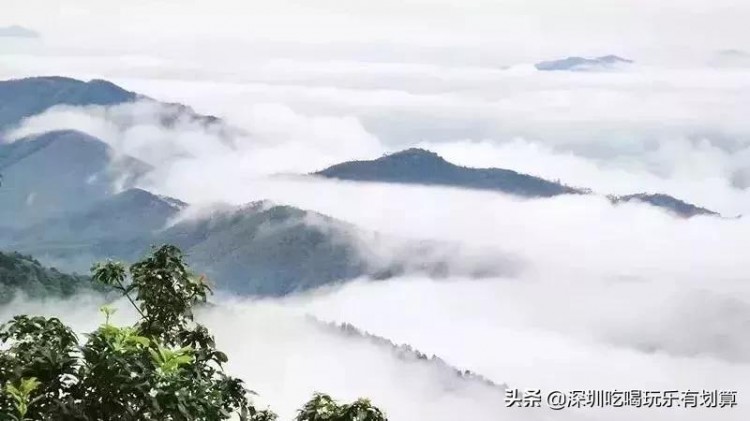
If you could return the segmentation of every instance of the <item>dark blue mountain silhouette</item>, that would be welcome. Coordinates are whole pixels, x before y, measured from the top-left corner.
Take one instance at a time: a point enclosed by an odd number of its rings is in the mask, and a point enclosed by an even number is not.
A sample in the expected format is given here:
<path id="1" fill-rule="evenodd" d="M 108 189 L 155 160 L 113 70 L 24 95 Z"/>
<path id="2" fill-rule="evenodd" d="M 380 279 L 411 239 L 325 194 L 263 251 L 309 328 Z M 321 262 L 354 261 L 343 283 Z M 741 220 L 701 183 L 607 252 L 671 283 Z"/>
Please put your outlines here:
<path id="1" fill-rule="evenodd" d="M 353 161 L 335 165 L 313 174 L 328 178 L 353 181 L 430 185 L 493 191 L 530 198 L 541 198 L 567 194 L 591 194 L 591 189 L 570 187 L 559 183 L 505 169 L 493 168 L 470 168 L 454 165 L 433 152 L 422 149 L 409 149 L 369 161 Z M 613 204 L 628 202 L 639 202 L 661 208 L 681 217 L 687 218 L 700 215 L 721 216 L 716 212 L 688 203 L 665 194 L 651 194 L 642 193 L 622 196 L 607 196 Z"/>
<path id="2" fill-rule="evenodd" d="M 20 122 L 24 118 L 41 113 L 55 106 L 62 105 L 78 106 L 97 105 L 114 105 L 134 101 L 139 97 L 136 93 L 125 90 L 110 82 L 102 80 L 94 80 L 86 82 L 64 77 L 35 77 L 31 78 L 4 81 L 0 81 L 0 128 Z"/>
<path id="3" fill-rule="evenodd" d="M 0 81 L 0 131 L 21 122 L 25 118 L 42 113 L 56 106 L 111 106 L 129 103 L 139 100 L 159 102 L 151 98 L 124 89 L 106 80 L 92 80 L 87 82 L 65 77 L 52 76 L 50 77 L 38 77 Z M 159 116 L 163 125 L 168 126 L 178 121 L 190 120 L 205 124 L 212 124 L 221 122 L 217 117 L 197 114 L 192 108 L 181 104 L 158 102 L 164 106 Z"/>
<path id="4" fill-rule="evenodd" d="M 323 177 L 346 180 L 445 186 L 495 191 L 528 197 L 550 197 L 563 194 L 584 194 L 585 190 L 566 186 L 559 183 L 505 169 L 491 168 L 480 169 L 457 166 L 447 161 L 434 152 L 413 148 L 382 157 L 371 161 L 353 161 L 332 166 L 315 174 Z"/>
<path id="5" fill-rule="evenodd" d="M 0 170 L 3 180 L 0 190 L 0 227 L 20 227 L 68 212 L 84 209 L 114 193 L 114 185 L 130 186 L 140 177 L 152 169 L 148 164 L 128 156 L 116 156 L 110 146 L 99 139 L 78 131 L 67 130 L 50 132 L 21 139 L 11 143 L 0 143 Z"/>

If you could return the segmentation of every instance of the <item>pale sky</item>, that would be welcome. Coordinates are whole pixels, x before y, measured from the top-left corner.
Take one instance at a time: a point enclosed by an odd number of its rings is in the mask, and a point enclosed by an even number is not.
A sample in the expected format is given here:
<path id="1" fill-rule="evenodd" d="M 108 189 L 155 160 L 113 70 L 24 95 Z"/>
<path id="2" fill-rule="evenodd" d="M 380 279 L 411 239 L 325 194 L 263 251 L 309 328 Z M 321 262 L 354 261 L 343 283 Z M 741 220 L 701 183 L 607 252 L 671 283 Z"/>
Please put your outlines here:
<path id="1" fill-rule="evenodd" d="M 244 43 L 254 42 L 348 44 L 355 43 L 435 47 L 458 46 L 484 52 L 502 52 L 509 62 L 522 57 L 541 59 L 553 54 L 591 54 L 618 53 L 666 60 L 723 49 L 750 49 L 750 36 L 746 23 L 750 15 L 750 3 L 740 0 L 459 0 L 386 0 L 375 2 L 367 0 L 277 0 L 272 2 L 252 0 L 219 0 L 208 2 L 165 0 L 136 0 L 125 2 L 109 0 L 4 0 L 0 25 L 18 24 L 30 27 L 47 35 L 50 43 L 82 47 L 127 46 L 135 50 L 167 53 L 171 50 L 190 50 L 190 45 L 206 49 L 236 48 Z"/>

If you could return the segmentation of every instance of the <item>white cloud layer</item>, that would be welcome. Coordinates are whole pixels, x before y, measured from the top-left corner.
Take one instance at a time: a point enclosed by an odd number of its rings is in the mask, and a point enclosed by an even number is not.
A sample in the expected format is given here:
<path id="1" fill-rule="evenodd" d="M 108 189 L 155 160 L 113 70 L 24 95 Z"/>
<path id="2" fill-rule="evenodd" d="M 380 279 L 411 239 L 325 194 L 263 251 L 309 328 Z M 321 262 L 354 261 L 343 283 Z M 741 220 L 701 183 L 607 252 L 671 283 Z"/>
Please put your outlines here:
<path id="1" fill-rule="evenodd" d="M 296 408 L 315 391 L 325 391 L 345 401 L 368 395 L 395 421 L 417 419 L 447 421 L 465 417 L 474 420 L 627 420 L 631 419 L 664 420 L 746 420 L 747 410 L 740 406 L 733 409 L 625 409 L 591 410 L 505 409 L 503 393 L 470 381 L 462 381 L 429 364 L 395 357 L 387 348 L 320 328 L 305 318 L 311 314 L 324 320 L 349 321 L 372 333 L 390 338 L 397 343 L 408 343 L 430 355 L 434 353 L 452 365 L 480 373 L 496 383 L 504 382 L 512 387 L 551 390 L 605 389 L 670 390 L 738 390 L 740 399 L 748 390 L 747 338 L 734 334 L 748 319 L 747 301 L 722 293 L 696 293 L 659 282 L 522 282 L 501 279 L 478 282 L 456 279 L 439 282 L 427 279 L 401 279 L 385 282 L 362 282 L 335 289 L 283 300 L 237 301 L 218 298 L 217 307 L 199 312 L 199 318 L 216 334 L 219 347 L 229 353 L 228 371 L 243 378 L 259 395 L 255 402 L 262 406 L 269 405 L 290 420 Z M 0 311 L 3 320 L 18 312 L 58 316 L 81 332 L 95 328 L 101 318 L 96 316 L 98 303 L 89 297 L 65 301 L 41 302 L 18 301 Z M 123 300 L 114 321 L 122 324 L 134 318 Z"/>
<path id="2" fill-rule="evenodd" d="M 461 165 L 508 168 L 607 193 L 664 192 L 730 216 L 750 213 L 750 74 L 746 73 L 750 3 L 738 0 L 531 0 L 452 0 L 273 2 L 220 0 L 210 3 L 176 1 L 8 0 L 0 17 L 0 26 L 20 24 L 41 32 L 42 41 L 0 43 L 0 78 L 50 74 L 106 78 L 156 99 L 185 103 L 202 113 L 220 116 L 238 130 L 229 132 L 185 120 L 166 128 L 157 121 L 162 106 L 146 102 L 109 108 L 59 108 L 27 120 L 12 134 L 14 138 L 53 129 L 79 129 L 101 138 L 116 150 L 158 166 L 144 187 L 198 204 L 220 201 L 238 204 L 264 198 L 313 210 L 398 238 L 435 240 L 459 245 L 451 264 L 464 274 L 470 265 L 502 264 L 512 255 L 522 264 L 516 277 L 475 282 L 457 278 L 438 281 L 418 277 L 373 283 L 363 281 L 338 289 L 283 301 L 231 302 L 204 316 L 232 357 L 232 367 L 287 417 L 316 387 L 350 399 L 362 393 L 385 405 L 394 420 L 603 419 L 692 419 L 745 420 L 749 413 L 741 404 L 749 389 L 749 219 L 696 218 L 682 221 L 645 205 L 630 204 L 614 207 L 601 197 L 569 197 L 527 201 L 496 194 L 448 189 L 346 183 L 272 175 L 310 172 L 344 160 L 372 158 L 413 145 L 428 148 Z M 497 382 L 533 388 L 712 388 L 740 390 L 740 407 L 734 410 L 686 411 L 515 413 L 503 411 L 502 397 L 474 391 L 447 393 L 436 385 L 435 372 L 395 360 L 373 348 L 325 335 L 303 322 L 307 312 L 324 319 L 352 323 L 374 333 L 437 354 L 458 367 L 473 369 Z M 537 72 L 533 62 L 567 56 L 613 53 L 637 60 L 635 66 L 612 72 Z M 92 328 L 93 304 L 63 303 L 54 307 L 81 328 Z M 382 243 L 372 259 L 390 258 L 401 250 Z M 0 316 L 33 308 L 19 302 Z"/>
<path id="3" fill-rule="evenodd" d="M 575 0 L 562 4 L 553 0 L 464 0 L 437 0 L 381 1 L 376 4 L 365 0 L 324 0 L 312 4 L 295 0 L 261 1 L 219 0 L 210 4 L 172 0 L 157 2 L 142 0 L 123 3 L 110 0 L 78 0 L 61 4 L 52 0 L 8 0 L 0 23 L 17 23 L 37 28 L 55 43 L 81 51 L 110 46 L 128 50 L 142 49 L 157 50 L 169 43 L 171 55 L 192 55 L 198 48 L 203 55 L 237 55 L 238 47 L 263 45 L 261 41 L 281 43 L 294 50 L 333 44 L 322 49 L 326 51 L 358 48 L 372 54 L 399 54 L 399 46 L 418 47 L 415 51 L 429 56 L 429 50 L 450 47 L 470 48 L 488 52 L 490 56 L 510 55 L 531 57 L 549 54 L 610 52 L 614 49 L 630 54 L 644 50 L 652 56 L 672 57 L 709 50 L 749 47 L 745 19 L 750 11 L 750 7 L 741 0 L 664 0 L 657 3 L 647 0 Z"/>

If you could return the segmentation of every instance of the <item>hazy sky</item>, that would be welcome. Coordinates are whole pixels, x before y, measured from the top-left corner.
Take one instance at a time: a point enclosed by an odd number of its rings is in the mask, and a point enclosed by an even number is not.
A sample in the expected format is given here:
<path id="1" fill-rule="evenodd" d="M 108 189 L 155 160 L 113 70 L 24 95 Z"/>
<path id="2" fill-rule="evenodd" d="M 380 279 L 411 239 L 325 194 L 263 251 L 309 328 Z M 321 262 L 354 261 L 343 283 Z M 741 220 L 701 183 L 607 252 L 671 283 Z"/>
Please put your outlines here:
<path id="1" fill-rule="evenodd" d="M 671 59 L 723 49 L 750 48 L 746 21 L 750 6 L 741 0 L 574 0 L 563 2 L 555 0 L 388 0 L 373 2 L 366 0 L 278 0 L 273 2 L 252 0 L 220 0 L 209 2 L 173 0 L 135 0 L 127 2 L 108 0 L 5 0 L 0 24 L 19 24 L 33 27 L 48 36 L 49 41 L 82 49 L 105 45 L 152 51 L 168 46 L 181 51 L 226 49 L 237 55 L 252 54 L 252 49 L 234 50 L 244 43 L 293 43 L 289 49 L 304 49 L 303 44 L 322 44 L 332 52 L 349 44 L 363 44 L 364 51 L 371 48 L 389 54 L 385 46 L 432 48 L 449 51 L 451 47 L 469 48 L 474 55 L 487 54 L 494 59 L 540 58 L 550 54 L 576 54 L 617 53 L 660 59 Z M 463 50 L 469 59 L 482 60 Z"/>

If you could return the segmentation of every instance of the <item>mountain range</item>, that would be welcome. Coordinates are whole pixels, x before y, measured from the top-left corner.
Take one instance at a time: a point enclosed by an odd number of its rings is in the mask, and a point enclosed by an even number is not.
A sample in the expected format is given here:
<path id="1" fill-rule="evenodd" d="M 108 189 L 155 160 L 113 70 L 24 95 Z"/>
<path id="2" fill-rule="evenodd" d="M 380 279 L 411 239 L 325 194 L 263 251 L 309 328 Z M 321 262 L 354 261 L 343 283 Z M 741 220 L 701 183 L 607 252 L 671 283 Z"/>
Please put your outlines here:
<path id="1" fill-rule="evenodd" d="M 68 270 L 85 271 L 92 262 L 110 258 L 132 262 L 143 256 L 151 246 L 166 243 L 177 245 L 186 253 L 193 268 L 205 274 L 222 289 L 240 294 L 281 295 L 297 290 L 363 275 L 364 267 L 354 247 L 346 242 L 344 237 L 338 242 L 334 241 L 333 227 L 318 227 L 307 224 L 308 213 L 299 209 L 260 202 L 240 207 L 225 206 L 197 217 L 171 222 L 187 206 L 178 200 L 154 195 L 143 190 L 131 189 L 109 197 L 84 210 L 52 218 L 6 235 L 0 247 L 32 254 L 42 260 Z"/>
<path id="2" fill-rule="evenodd" d="M 447 161 L 436 153 L 422 149 L 412 148 L 368 161 L 354 161 L 338 164 L 314 173 L 315 176 L 349 181 L 425 185 L 492 191 L 528 198 L 545 198 L 568 194 L 592 194 L 591 189 L 574 187 L 505 169 L 493 168 L 473 168 L 458 166 Z M 688 203 L 665 194 L 638 193 L 624 196 L 607 196 L 613 204 L 637 202 L 657 207 L 678 216 L 687 218 L 700 215 L 720 216 L 716 212 Z"/>
<path id="3" fill-rule="evenodd" d="M 63 270 L 85 272 L 94 261 L 111 258 L 132 262 L 143 256 L 152 245 L 174 244 L 184 250 L 195 270 L 204 273 L 223 290 L 244 295 L 280 295 L 362 277 L 385 279 L 407 273 L 426 273 L 435 277 L 456 275 L 476 278 L 509 275 L 520 265 L 510 256 L 491 256 L 458 266 L 466 247 L 435 242 L 398 239 L 365 230 L 317 213 L 261 200 L 239 206 L 221 205 L 200 209 L 182 201 L 137 188 L 141 179 L 155 169 L 137 158 L 116 153 L 105 141 L 82 132 L 62 129 L 7 142 L 0 142 L 0 249 L 32 255 Z M 373 160 L 340 163 L 312 175 L 355 182 L 376 182 L 443 186 L 510 194 L 529 199 L 540 199 L 569 194 L 592 194 L 587 190 L 501 168 L 470 168 L 454 165 L 433 152 L 421 149 L 409 149 Z M 58 106 L 119 106 L 137 101 L 156 101 L 104 81 L 84 82 L 66 78 L 50 77 L 0 82 L 0 130 L 18 125 L 23 119 Z M 613 204 L 636 201 L 664 209 L 678 216 L 717 215 L 711 211 L 662 194 L 639 194 L 610 198 Z M 185 118 L 205 124 L 224 125 L 217 117 L 199 115 L 181 104 L 165 104 L 161 122 L 166 125 Z"/>
<path id="4" fill-rule="evenodd" d="M 95 261 L 112 258 L 132 262 L 143 256 L 152 245 L 175 244 L 186 253 L 192 266 L 227 291 L 244 295 L 280 295 L 365 276 L 378 279 L 384 279 L 410 272 L 426 273 L 436 277 L 454 275 L 481 277 L 506 275 L 517 269 L 510 259 L 501 266 L 502 256 L 494 256 L 471 267 L 448 270 L 461 256 L 461 252 L 451 245 L 420 241 L 405 241 L 365 231 L 351 225 L 317 213 L 266 202 L 256 202 L 241 206 L 220 205 L 186 217 L 182 212 L 188 207 L 184 202 L 138 189 L 130 189 L 107 198 L 82 211 L 69 213 L 0 236 L 0 247 L 33 255 L 46 262 L 71 271 L 84 271 Z M 378 248 L 384 242 L 389 243 L 387 248 L 399 251 L 383 255 Z"/>

